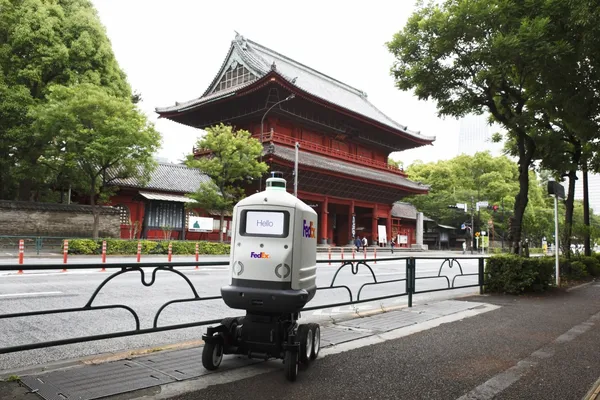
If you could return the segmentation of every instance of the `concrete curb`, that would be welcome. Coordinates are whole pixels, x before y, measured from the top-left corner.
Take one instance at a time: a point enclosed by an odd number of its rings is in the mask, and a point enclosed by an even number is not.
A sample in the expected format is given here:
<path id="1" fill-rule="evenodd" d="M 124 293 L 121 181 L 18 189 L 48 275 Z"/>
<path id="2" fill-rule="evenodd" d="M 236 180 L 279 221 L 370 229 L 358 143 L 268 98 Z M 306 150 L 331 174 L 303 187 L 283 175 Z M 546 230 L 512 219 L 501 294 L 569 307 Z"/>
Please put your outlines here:
<path id="1" fill-rule="evenodd" d="M 587 394 L 584 396 L 582 400 L 593 400 L 600 399 L 600 377 L 594 384 Z"/>
<path id="2" fill-rule="evenodd" d="M 575 286 L 570 288 L 566 289 L 567 292 L 570 292 L 574 290 L 589 286 L 590 285 L 597 282 L 595 281 L 597 280 L 592 280 L 592 281 Z"/>

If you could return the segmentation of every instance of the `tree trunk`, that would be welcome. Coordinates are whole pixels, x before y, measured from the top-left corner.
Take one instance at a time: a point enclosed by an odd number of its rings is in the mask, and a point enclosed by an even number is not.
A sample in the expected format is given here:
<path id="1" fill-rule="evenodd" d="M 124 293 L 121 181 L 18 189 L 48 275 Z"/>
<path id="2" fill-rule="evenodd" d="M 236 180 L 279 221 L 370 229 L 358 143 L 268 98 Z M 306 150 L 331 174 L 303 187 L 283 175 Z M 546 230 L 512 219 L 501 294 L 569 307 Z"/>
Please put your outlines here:
<path id="1" fill-rule="evenodd" d="M 220 217 L 220 222 L 219 239 L 220 243 L 223 243 L 223 235 L 224 219 L 224 215 L 225 211 L 223 210 L 221 210 Z"/>
<path id="2" fill-rule="evenodd" d="M 568 258 L 570 258 L 571 252 L 570 248 L 571 246 L 572 228 L 573 222 L 574 200 L 575 189 L 575 185 L 577 178 L 576 174 L 578 170 L 574 169 L 568 172 L 569 183 L 567 197 L 565 204 L 566 211 L 565 212 L 565 226 L 562 249 L 563 249 L 563 254 Z"/>
<path id="3" fill-rule="evenodd" d="M 99 211 L 96 204 L 95 199 L 95 188 L 96 190 L 95 180 L 92 180 L 90 196 L 90 204 L 92 209 L 93 219 L 93 239 L 98 239 L 99 233 Z"/>
<path id="4" fill-rule="evenodd" d="M 575 186 L 577 178 L 577 172 L 581 159 L 581 144 L 579 141 L 573 140 L 574 149 L 571 160 L 571 169 L 568 173 L 569 180 L 568 195 L 565 204 L 566 208 L 565 215 L 565 229 L 563 241 L 563 252 L 567 258 L 570 258 L 571 252 L 571 243 L 573 220 L 574 204 Z"/>
<path id="5" fill-rule="evenodd" d="M 582 172 L 583 170 L 583 189 L 584 211 L 584 219 L 585 231 L 584 236 L 585 256 L 591 256 L 590 224 L 589 203 L 588 173 L 587 160 L 583 165 Z"/>
<path id="6" fill-rule="evenodd" d="M 523 133 L 518 135 L 517 141 L 517 145 L 519 153 L 518 169 L 519 173 L 519 191 L 515 198 L 514 215 L 508 219 L 510 227 L 509 233 L 509 237 L 512 244 L 512 250 L 514 254 L 520 254 L 521 248 L 522 224 L 525 211 L 528 204 L 529 176 L 529 167 L 535 151 L 535 145 L 532 140 L 528 139 L 526 134 Z"/>

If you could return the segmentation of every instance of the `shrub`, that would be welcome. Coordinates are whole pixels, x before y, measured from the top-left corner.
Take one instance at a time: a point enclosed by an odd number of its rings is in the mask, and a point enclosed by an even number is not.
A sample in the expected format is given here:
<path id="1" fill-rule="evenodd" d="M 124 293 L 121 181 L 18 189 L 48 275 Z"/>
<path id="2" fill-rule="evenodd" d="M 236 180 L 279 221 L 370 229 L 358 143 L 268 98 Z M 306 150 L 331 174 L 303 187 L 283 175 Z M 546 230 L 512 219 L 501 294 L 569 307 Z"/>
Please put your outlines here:
<path id="1" fill-rule="evenodd" d="M 571 269 L 570 274 L 566 275 L 567 280 L 583 280 L 587 278 L 588 274 L 586 266 L 582 261 L 577 260 L 572 262 L 571 263 Z"/>
<path id="2" fill-rule="evenodd" d="M 587 257 L 583 256 L 578 260 L 585 264 L 585 265 L 587 273 L 591 276 L 594 277 L 600 276 L 600 261 L 595 257 Z"/>
<path id="3" fill-rule="evenodd" d="M 141 250 L 142 254 L 168 254 L 168 244 L 172 243 L 172 253 L 178 255 L 194 255 L 196 243 L 199 243 L 199 254 L 210 255 L 228 255 L 230 251 L 230 245 L 222 243 L 186 241 L 173 241 L 169 242 L 165 241 L 141 240 L 142 247 Z M 103 240 L 107 241 L 107 255 L 133 255 L 137 254 L 138 240 L 129 240 L 109 238 L 96 240 L 90 239 L 73 239 L 69 241 L 69 254 L 100 254 Z"/>
<path id="4" fill-rule="evenodd" d="M 69 246 L 68 250 L 69 254 L 80 254 L 85 255 L 96 254 L 99 247 L 98 243 L 92 239 L 69 239 Z"/>
<path id="5" fill-rule="evenodd" d="M 511 255 L 500 255 L 489 258 L 486 265 L 486 291 L 513 294 L 517 294 L 537 290 L 544 290 L 552 284 L 553 278 L 553 268 L 552 259 L 544 257 L 530 258 L 525 258 L 510 254 Z"/>

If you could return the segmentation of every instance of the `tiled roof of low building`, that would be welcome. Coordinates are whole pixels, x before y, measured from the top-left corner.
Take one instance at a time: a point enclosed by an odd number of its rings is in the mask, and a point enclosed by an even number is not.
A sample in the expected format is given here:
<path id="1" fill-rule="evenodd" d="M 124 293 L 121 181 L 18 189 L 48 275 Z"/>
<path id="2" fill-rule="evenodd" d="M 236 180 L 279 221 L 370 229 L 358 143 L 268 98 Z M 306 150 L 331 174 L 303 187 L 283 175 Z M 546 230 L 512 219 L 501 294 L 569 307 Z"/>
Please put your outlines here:
<path id="1" fill-rule="evenodd" d="M 417 131 L 409 130 L 407 126 L 398 123 L 384 113 L 367 100 L 367 93 L 337 80 L 257 43 L 247 39 L 240 35 L 236 35 L 221 69 L 202 97 L 167 107 L 157 107 L 156 112 L 161 113 L 182 111 L 215 99 L 229 96 L 260 78 L 275 70 L 288 81 L 299 88 L 321 99 L 403 132 L 409 136 L 422 141 L 432 141 L 436 138 L 422 135 Z M 241 82 L 237 85 L 223 90 L 214 91 L 224 73 L 234 63 L 236 65 L 241 64 L 253 75 L 252 79 Z"/>
<path id="2" fill-rule="evenodd" d="M 150 175 L 148 182 L 144 184 L 137 178 L 116 179 L 112 184 L 116 186 L 135 188 L 140 188 L 167 192 L 182 193 L 193 193 L 197 191 L 202 183 L 210 181 L 210 178 L 195 168 L 190 168 L 184 165 L 169 163 L 158 163 L 157 167 Z"/>
<path id="3" fill-rule="evenodd" d="M 380 182 L 402 186 L 410 190 L 418 192 L 426 192 L 429 187 L 410 180 L 398 174 L 390 172 L 382 171 L 371 168 L 334 159 L 328 157 L 299 150 L 298 161 L 299 164 L 328 171 L 334 171 L 352 177 L 360 177 L 369 179 Z M 295 150 L 281 145 L 273 144 L 266 147 L 267 154 L 272 154 L 288 161 L 295 161 Z"/>
<path id="4" fill-rule="evenodd" d="M 418 211 L 416 207 L 410 203 L 402 202 L 397 202 L 393 204 L 392 212 L 392 216 L 397 218 L 404 219 L 416 220 Z M 434 221 L 430 218 L 424 215 L 423 220 L 426 221 Z"/>

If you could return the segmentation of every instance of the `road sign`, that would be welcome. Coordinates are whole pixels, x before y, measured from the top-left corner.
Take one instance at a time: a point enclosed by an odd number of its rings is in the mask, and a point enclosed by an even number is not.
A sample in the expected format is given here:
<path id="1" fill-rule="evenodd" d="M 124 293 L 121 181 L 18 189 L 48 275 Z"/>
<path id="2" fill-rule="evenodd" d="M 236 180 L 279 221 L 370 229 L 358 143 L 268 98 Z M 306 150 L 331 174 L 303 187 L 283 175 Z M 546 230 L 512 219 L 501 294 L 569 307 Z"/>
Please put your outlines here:
<path id="1" fill-rule="evenodd" d="M 463 223 L 461 226 L 461 230 L 465 230 L 466 229 L 466 225 Z"/>

